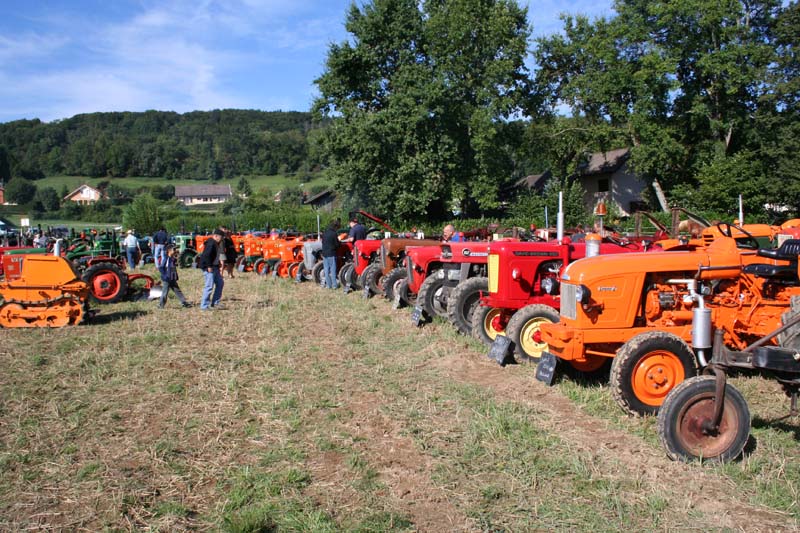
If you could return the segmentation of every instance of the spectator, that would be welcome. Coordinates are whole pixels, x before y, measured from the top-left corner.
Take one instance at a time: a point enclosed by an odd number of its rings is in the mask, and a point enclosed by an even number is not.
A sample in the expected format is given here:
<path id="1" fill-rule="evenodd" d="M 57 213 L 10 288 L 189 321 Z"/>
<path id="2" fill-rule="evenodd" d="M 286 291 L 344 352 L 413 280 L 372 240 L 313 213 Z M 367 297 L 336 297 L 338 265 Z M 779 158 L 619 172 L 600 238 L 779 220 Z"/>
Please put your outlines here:
<path id="1" fill-rule="evenodd" d="M 334 219 L 329 225 L 322 235 L 322 245 L 323 269 L 326 288 L 335 289 L 338 287 L 337 280 L 337 271 L 336 256 L 340 243 L 338 236 L 338 232 L 340 227 L 340 223 L 338 219 Z"/>
<path id="2" fill-rule="evenodd" d="M 123 242 L 126 250 L 126 254 L 129 266 L 129 269 L 134 270 L 140 253 L 141 251 L 138 240 L 133 231 L 129 229 L 126 237 Z"/>
<path id="3" fill-rule="evenodd" d="M 224 253 L 225 254 L 224 271 L 228 273 L 230 279 L 234 279 L 234 269 L 237 257 L 237 252 L 235 243 L 232 237 L 232 232 L 223 227 L 222 229 L 225 234 L 223 241 Z"/>
<path id="4" fill-rule="evenodd" d="M 443 233 L 442 242 L 460 242 L 463 240 L 461 235 L 455 232 L 455 227 L 451 224 L 447 224 L 443 229 Z"/>
<path id="5" fill-rule="evenodd" d="M 153 236 L 154 250 L 153 249 L 155 266 L 160 269 L 166 257 L 165 251 L 165 247 L 169 241 L 169 238 L 165 228 L 161 227 Z"/>
<path id="6" fill-rule="evenodd" d="M 342 242 L 351 242 L 355 245 L 356 242 L 360 240 L 365 240 L 367 237 L 366 232 L 366 228 L 358 221 L 357 217 L 353 216 L 349 223 L 350 227 L 348 238 Z"/>
<path id="7" fill-rule="evenodd" d="M 159 268 L 161 273 L 162 285 L 163 288 L 158 307 L 164 309 L 169 290 L 172 289 L 183 307 L 191 307 L 191 303 L 187 302 L 181 290 L 178 285 L 178 274 L 176 266 L 175 253 L 174 246 L 168 244 L 165 248 L 165 257 Z"/>
<path id="8" fill-rule="evenodd" d="M 201 310 L 207 310 L 211 308 L 224 309 L 224 304 L 220 303 L 224 282 L 220 270 L 220 244 L 223 238 L 223 233 L 220 229 L 216 229 L 211 238 L 206 240 L 203 251 L 200 255 L 198 262 L 199 268 L 203 271 L 204 279 L 204 284 L 200 306 Z"/>
<path id="9" fill-rule="evenodd" d="M 46 236 L 42 234 L 38 233 L 37 232 L 34 236 L 33 243 L 34 247 L 39 248 L 46 248 L 48 240 Z"/>

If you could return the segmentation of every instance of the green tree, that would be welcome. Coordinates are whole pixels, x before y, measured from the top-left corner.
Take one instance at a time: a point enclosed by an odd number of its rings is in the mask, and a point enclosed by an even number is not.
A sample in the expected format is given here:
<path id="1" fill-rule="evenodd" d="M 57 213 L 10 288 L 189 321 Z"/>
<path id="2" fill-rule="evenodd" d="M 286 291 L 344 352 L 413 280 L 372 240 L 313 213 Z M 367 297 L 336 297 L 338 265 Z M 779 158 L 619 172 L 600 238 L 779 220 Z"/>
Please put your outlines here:
<path id="1" fill-rule="evenodd" d="M 53 212 L 58 210 L 60 206 L 60 199 L 61 199 L 56 191 L 53 187 L 44 187 L 37 190 L 33 198 L 33 207 L 35 210 L 47 212 Z"/>
<path id="2" fill-rule="evenodd" d="M 502 186 L 509 180 L 512 161 L 502 143 L 508 140 L 502 134 L 506 119 L 527 108 L 530 87 L 524 61 L 529 31 L 524 10 L 511 0 L 432 0 L 419 3 L 412 0 L 373 0 L 359 7 L 353 3 L 345 19 L 352 41 L 330 45 L 324 74 L 316 81 L 322 95 L 313 105 L 318 117 L 332 119 L 321 141 L 322 157 L 329 164 L 328 171 L 348 204 L 392 213 L 400 219 L 444 218 L 454 199 L 461 203 L 466 214 L 496 206 Z"/>
<path id="3" fill-rule="evenodd" d="M 243 176 L 242 176 L 236 186 L 237 193 L 238 192 L 246 197 L 247 197 L 253 194 L 252 188 L 248 180 Z"/>
<path id="4" fill-rule="evenodd" d="M 123 212 L 123 225 L 127 228 L 131 228 L 137 231 L 140 235 L 145 234 L 151 234 L 158 230 L 162 224 L 162 220 L 158 201 L 148 194 L 140 194 L 127 206 Z"/>
<path id="5" fill-rule="evenodd" d="M 26 204 L 32 201 L 37 191 L 37 188 L 35 184 L 23 178 L 15 177 L 5 185 L 5 197 L 8 202 L 20 204 Z"/>
<path id="6" fill-rule="evenodd" d="M 559 193 L 562 193 L 562 199 L 564 214 L 564 223 L 566 227 L 574 227 L 580 224 L 585 224 L 592 219 L 587 210 L 584 202 L 585 192 L 577 180 L 562 180 L 552 179 L 546 184 L 543 194 L 539 195 L 532 191 L 521 193 L 510 209 L 511 216 L 521 224 L 535 224 L 539 227 L 545 227 L 545 207 L 547 211 L 547 221 L 551 228 L 556 226 L 559 201 Z"/>

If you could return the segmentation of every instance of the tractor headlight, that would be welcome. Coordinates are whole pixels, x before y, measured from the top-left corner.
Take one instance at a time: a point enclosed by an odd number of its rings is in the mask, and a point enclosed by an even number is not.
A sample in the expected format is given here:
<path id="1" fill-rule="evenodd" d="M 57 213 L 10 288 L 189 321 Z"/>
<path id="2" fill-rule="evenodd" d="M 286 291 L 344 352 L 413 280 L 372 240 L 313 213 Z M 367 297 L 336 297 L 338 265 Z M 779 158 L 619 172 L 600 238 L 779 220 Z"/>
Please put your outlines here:
<path id="1" fill-rule="evenodd" d="M 558 294 L 559 289 L 559 285 L 557 279 L 550 277 L 546 277 L 548 278 L 543 279 L 541 283 L 542 290 L 547 294 L 552 295 Z"/>
<path id="2" fill-rule="evenodd" d="M 589 301 L 591 296 L 591 292 L 587 286 L 583 285 L 579 285 L 576 289 L 575 295 L 576 297 L 576 301 L 581 304 L 586 305 Z"/>

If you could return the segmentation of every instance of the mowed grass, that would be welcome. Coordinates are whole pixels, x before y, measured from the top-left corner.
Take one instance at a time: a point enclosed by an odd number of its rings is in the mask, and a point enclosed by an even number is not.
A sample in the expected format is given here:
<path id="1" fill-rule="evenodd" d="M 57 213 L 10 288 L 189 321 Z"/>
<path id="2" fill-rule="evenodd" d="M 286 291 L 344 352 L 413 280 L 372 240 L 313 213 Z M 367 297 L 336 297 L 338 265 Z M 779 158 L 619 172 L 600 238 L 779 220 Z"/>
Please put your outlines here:
<path id="1" fill-rule="evenodd" d="M 784 399 L 766 382 L 746 380 L 741 384 L 757 416 L 754 431 L 758 444 L 746 461 L 724 466 L 674 464 L 666 459 L 655 436 L 652 419 L 632 419 L 619 414 L 605 387 L 563 381 L 553 389 L 534 381 L 532 367 L 500 367 L 486 359 L 484 348 L 439 320 L 418 330 L 411 325 L 407 310 L 393 310 L 386 301 L 242 273 L 225 284 L 225 310 L 180 309 L 173 297 L 164 311 L 151 302 L 129 302 L 96 308 L 101 312 L 86 325 L 55 330 L 3 330 L 0 357 L 0 530 L 307 531 L 442 531 L 791 529 L 797 527 L 798 450 L 796 421 L 778 421 Z M 190 300 L 199 300 L 201 273 L 182 269 L 180 283 Z"/>

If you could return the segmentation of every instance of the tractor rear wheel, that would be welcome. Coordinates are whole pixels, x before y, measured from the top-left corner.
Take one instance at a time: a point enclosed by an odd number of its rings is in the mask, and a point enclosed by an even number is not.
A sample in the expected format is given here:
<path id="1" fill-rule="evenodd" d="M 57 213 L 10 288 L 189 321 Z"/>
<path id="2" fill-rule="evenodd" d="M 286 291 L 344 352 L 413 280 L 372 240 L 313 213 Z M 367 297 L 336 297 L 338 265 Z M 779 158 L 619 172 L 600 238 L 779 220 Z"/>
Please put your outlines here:
<path id="1" fill-rule="evenodd" d="M 716 376 L 701 376 L 689 379 L 675 387 L 666 398 L 658 415 L 657 425 L 659 437 L 670 458 L 687 462 L 699 459 L 726 462 L 737 458 L 742 452 L 748 441 L 750 429 L 750 414 L 746 402 L 740 392 L 730 384 L 726 384 L 721 419 L 718 428 L 711 427 L 715 415 L 716 399 Z"/>
<path id="2" fill-rule="evenodd" d="M 107 304 L 114 303 L 121 300 L 127 293 L 128 279 L 127 275 L 116 264 L 104 262 L 95 264 L 86 269 L 81 278 L 85 282 L 89 285 L 91 295 L 93 299 L 102 304 Z"/>
<path id="3" fill-rule="evenodd" d="M 525 362 L 538 362 L 547 345 L 539 340 L 539 332 L 542 324 L 555 323 L 559 321 L 559 314 L 551 306 L 540 304 L 532 304 L 519 309 L 513 314 L 506 327 L 506 334 L 514 344 L 515 356 Z"/>
<path id="4" fill-rule="evenodd" d="M 197 254 L 194 250 L 188 249 L 180 254 L 179 263 L 181 268 L 187 268 L 191 267 L 195 260 Z"/>
<path id="5" fill-rule="evenodd" d="M 655 414 L 670 391 L 687 378 L 695 376 L 697 372 L 695 356 L 687 344 L 680 338 L 673 334 L 661 331 L 652 331 L 637 335 L 624 344 L 617 352 L 612 364 L 609 384 L 614 398 L 623 409 L 633 415 Z"/>
<path id="6" fill-rule="evenodd" d="M 418 293 L 417 302 L 421 306 L 427 317 L 431 318 L 438 316 L 443 318 L 447 318 L 447 307 L 440 298 L 444 287 L 445 281 L 444 277 L 439 277 L 441 270 L 436 270 L 426 277 L 421 285 Z"/>
<path id="7" fill-rule="evenodd" d="M 373 263 L 367 267 L 364 273 L 364 280 L 365 286 L 369 288 L 371 295 L 383 294 L 383 272 L 381 267 L 378 263 Z"/>
<path id="8" fill-rule="evenodd" d="M 386 299 L 390 300 L 394 300 L 395 294 L 395 284 L 402 279 L 407 277 L 407 269 L 403 267 L 396 267 L 388 273 L 383 281 L 383 294 Z"/>
<path id="9" fill-rule="evenodd" d="M 314 282 L 319 285 L 322 285 L 324 280 L 323 269 L 323 261 L 318 261 L 320 262 L 315 263 L 311 271 L 311 277 Z"/>
<path id="10" fill-rule="evenodd" d="M 473 312 L 472 319 L 472 335 L 489 347 L 498 335 L 505 335 L 505 331 L 509 320 L 507 311 L 501 308 L 495 308 L 488 306 L 483 306 L 479 305 Z"/>
<path id="11" fill-rule="evenodd" d="M 291 279 L 296 279 L 297 277 L 298 271 L 301 267 L 301 263 L 297 262 L 296 262 L 289 264 L 288 271 L 288 277 Z"/>
<path id="12" fill-rule="evenodd" d="M 480 276 L 467 279 L 461 282 L 453 289 L 448 298 L 447 303 L 447 308 L 448 316 L 450 320 L 463 335 L 471 335 L 472 323 L 472 315 L 474 311 L 479 305 L 481 292 L 488 293 L 488 278 Z"/>

